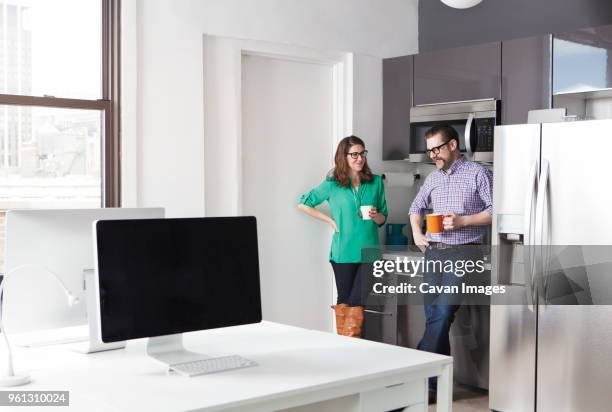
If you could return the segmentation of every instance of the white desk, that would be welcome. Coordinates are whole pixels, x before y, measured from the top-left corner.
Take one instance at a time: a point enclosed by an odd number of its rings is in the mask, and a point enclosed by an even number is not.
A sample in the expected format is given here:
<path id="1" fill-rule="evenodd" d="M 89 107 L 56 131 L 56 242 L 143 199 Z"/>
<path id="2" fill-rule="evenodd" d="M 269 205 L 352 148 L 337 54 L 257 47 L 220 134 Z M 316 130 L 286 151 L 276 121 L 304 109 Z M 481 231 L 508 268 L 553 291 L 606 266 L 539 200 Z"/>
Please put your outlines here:
<path id="1" fill-rule="evenodd" d="M 168 411 L 273 411 L 287 409 L 292 412 L 315 411 L 383 411 L 407 406 L 410 412 L 427 410 L 426 381 L 429 376 L 438 376 L 438 411 L 451 412 L 452 358 L 420 351 L 267 322 L 259 324 L 190 333 L 184 336 L 186 348 L 210 355 L 237 354 L 256 361 L 260 366 L 189 378 L 167 373 L 164 366 L 145 356 L 145 339 L 128 342 L 127 349 L 84 355 L 67 350 L 66 345 L 43 348 L 15 348 L 16 370 L 30 370 L 33 382 L 14 390 L 70 390 L 71 410 Z"/>

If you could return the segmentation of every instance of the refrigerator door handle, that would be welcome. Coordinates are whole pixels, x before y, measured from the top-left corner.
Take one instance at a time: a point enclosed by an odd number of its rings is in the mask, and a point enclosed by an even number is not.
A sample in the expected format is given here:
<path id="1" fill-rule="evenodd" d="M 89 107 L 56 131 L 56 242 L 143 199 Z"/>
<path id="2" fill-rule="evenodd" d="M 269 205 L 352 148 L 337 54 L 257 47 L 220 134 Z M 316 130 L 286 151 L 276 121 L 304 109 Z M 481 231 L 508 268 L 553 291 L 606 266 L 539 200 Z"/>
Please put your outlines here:
<path id="1" fill-rule="evenodd" d="M 536 248 L 540 251 L 536 255 L 536 279 L 539 291 L 541 291 L 543 296 L 543 303 L 546 303 L 546 295 L 548 282 L 546 272 L 548 268 L 549 250 L 549 234 L 548 203 L 549 160 L 542 159 L 542 166 L 540 175 L 536 207 L 536 219 L 535 240 Z"/>
<path id="2" fill-rule="evenodd" d="M 466 158 L 469 160 L 473 160 L 473 153 L 471 145 L 471 134 L 472 126 L 474 118 L 475 118 L 474 113 L 470 113 L 467 118 L 464 136 L 465 143 L 466 149 Z"/>
<path id="3" fill-rule="evenodd" d="M 528 180 L 526 201 L 523 215 L 524 217 L 523 245 L 525 254 L 525 262 L 528 291 L 527 296 L 529 310 L 533 311 L 533 307 L 537 290 L 534 282 L 535 266 L 535 261 L 534 257 L 535 251 L 534 243 L 535 239 L 535 220 L 536 198 L 538 178 L 538 162 L 534 161 Z"/>

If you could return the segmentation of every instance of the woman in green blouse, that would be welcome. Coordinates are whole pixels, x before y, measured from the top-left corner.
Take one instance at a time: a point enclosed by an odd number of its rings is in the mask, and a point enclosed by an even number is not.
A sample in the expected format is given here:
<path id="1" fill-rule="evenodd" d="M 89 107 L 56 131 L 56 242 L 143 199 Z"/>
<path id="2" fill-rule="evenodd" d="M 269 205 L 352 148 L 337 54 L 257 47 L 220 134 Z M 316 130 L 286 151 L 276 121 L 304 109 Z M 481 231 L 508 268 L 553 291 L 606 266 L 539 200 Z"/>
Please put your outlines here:
<path id="1" fill-rule="evenodd" d="M 380 257 L 378 228 L 384 224 L 387 216 L 387 209 L 382 178 L 372 173 L 367 163 L 367 152 L 364 141 L 355 136 L 349 136 L 340 141 L 335 156 L 335 167 L 321 184 L 300 198 L 299 209 L 311 216 L 327 223 L 334 229 L 329 259 L 334 271 L 338 295 L 337 304 L 331 307 L 335 310 L 337 331 L 341 335 L 360 337 L 363 318 L 363 302 L 368 291 L 362 289 L 362 284 L 368 280 L 372 272 L 372 262 Z M 329 204 L 331 217 L 314 208 L 326 200 Z M 362 206 L 371 206 L 367 216 L 362 216 Z"/>

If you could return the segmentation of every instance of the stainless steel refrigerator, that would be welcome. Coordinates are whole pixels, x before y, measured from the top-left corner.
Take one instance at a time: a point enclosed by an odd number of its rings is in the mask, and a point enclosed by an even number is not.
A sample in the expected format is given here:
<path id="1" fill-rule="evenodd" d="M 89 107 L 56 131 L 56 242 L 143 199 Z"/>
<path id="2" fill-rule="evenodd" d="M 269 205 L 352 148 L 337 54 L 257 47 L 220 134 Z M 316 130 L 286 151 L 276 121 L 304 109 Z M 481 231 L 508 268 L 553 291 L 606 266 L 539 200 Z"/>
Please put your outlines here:
<path id="1" fill-rule="evenodd" d="M 612 245 L 612 119 L 576 122 L 499 126 L 495 130 L 494 210 L 492 242 L 492 278 L 495 283 L 506 285 L 507 293 L 491 305 L 490 368 L 489 398 L 491 410 L 509 412 L 612 411 L 612 307 L 610 303 L 612 270 L 609 264 L 611 247 L 590 245 Z M 571 292 L 560 292 L 564 287 Z"/>

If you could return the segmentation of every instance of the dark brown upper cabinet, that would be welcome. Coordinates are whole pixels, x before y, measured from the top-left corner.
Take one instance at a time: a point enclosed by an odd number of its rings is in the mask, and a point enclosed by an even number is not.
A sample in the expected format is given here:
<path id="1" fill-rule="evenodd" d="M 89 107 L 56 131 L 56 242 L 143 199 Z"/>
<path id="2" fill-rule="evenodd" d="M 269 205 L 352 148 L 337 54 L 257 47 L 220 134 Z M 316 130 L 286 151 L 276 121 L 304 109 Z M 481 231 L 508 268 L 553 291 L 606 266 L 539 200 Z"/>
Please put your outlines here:
<path id="1" fill-rule="evenodd" d="M 494 98 L 501 99 L 501 42 L 496 42 L 472 46 L 427 52 L 419 54 L 414 57 L 414 105 L 448 102 Z"/>
<path id="2" fill-rule="evenodd" d="M 413 70 L 413 55 L 384 59 L 383 64 L 383 160 L 402 160 L 408 157 L 410 148 L 410 120 L 409 116 L 412 105 Z"/>
<path id="3" fill-rule="evenodd" d="M 581 92 L 601 89 L 612 88 L 612 25 L 598 27 L 579 30 L 567 33 L 554 33 L 553 48 L 553 94 Z"/>
<path id="4" fill-rule="evenodd" d="M 527 116 L 529 110 L 550 108 L 551 90 L 550 84 L 551 48 L 551 35 L 544 35 L 535 37 L 504 41 L 502 47 L 502 124 L 522 124 L 527 123 Z"/>

